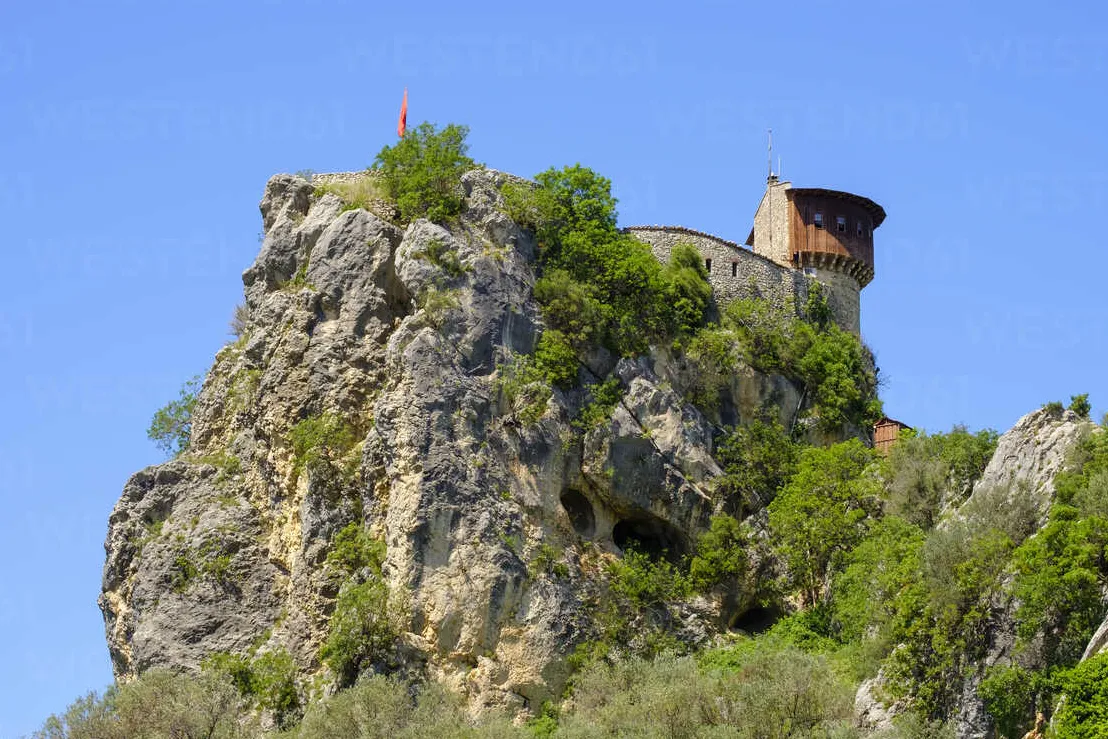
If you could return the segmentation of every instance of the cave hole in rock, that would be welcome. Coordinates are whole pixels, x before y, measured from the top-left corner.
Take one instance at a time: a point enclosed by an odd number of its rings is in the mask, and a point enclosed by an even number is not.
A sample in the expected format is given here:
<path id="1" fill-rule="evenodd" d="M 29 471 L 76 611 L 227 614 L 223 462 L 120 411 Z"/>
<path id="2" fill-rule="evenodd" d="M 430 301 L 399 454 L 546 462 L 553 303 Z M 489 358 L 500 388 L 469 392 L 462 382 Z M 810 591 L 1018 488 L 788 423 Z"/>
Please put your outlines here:
<path id="1" fill-rule="evenodd" d="M 666 522 L 654 517 L 637 517 L 620 520 L 613 529 L 613 541 L 620 550 L 625 551 L 633 549 L 655 559 L 665 558 L 676 562 L 685 551 L 685 539 L 678 530 Z"/>
<path id="2" fill-rule="evenodd" d="M 782 612 L 777 607 L 761 606 L 755 606 L 737 614 L 731 621 L 729 628 L 733 631 L 740 631 L 753 636 L 766 632 L 783 616 Z"/>
<path id="3" fill-rule="evenodd" d="M 564 492 L 560 499 L 561 504 L 568 515 L 576 533 L 583 537 L 592 537 L 595 533 L 595 515 L 592 505 L 586 497 L 577 490 L 569 489 Z"/>

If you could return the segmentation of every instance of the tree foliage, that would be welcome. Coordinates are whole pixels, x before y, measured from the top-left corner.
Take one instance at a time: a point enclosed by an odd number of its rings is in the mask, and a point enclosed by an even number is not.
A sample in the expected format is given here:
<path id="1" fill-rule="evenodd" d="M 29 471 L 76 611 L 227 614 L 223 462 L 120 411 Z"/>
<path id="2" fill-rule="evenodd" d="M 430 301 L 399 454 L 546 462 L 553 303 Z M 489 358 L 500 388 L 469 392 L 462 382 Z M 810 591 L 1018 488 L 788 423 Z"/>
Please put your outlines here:
<path id="1" fill-rule="evenodd" d="M 725 473 L 717 480 L 716 489 L 728 509 L 741 518 L 748 511 L 760 509 L 769 503 L 794 472 L 801 445 L 793 441 L 778 420 L 757 420 L 731 429 L 722 436 L 716 448 L 716 458 Z"/>
<path id="2" fill-rule="evenodd" d="M 847 555 L 864 537 L 879 497 L 879 488 L 875 478 L 862 474 L 874 461 L 874 454 L 856 439 L 825 448 L 808 447 L 799 456 L 797 471 L 769 506 L 769 524 L 774 548 L 786 567 L 790 584 L 797 589 L 807 604 L 815 604 L 823 600 L 831 576 L 841 569 Z"/>
<path id="3" fill-rule="evenodd" d="M 858 338 L 829 321 L 810 323 L 791 311 L 781 309 L 762 299 L 752 298 L 732 301 L 724 311 L 719 324 L 701 329 L 688 343 L 688 353 L 695 370 L 693 400 L 710 406 L 737 366 L 746 365 L 766 374 L 783 374 L 801 387 L 819 428 L 829 433 L 841 433 L 844 427 L 866 428 L 880 416 L 881 406 L 876 394 L 877 379 L 871 356 Z M 814 305 L 826 306 L 822 295 L 813 296 Z M 819 314 L 814 306 L 809 312 Z"/>
<path id="4" fill-rule="evenodd" d="M 148 438 L 169 457 L 176 456 L 187 449 L 191 436 L 192 414 L 196 405 L 201 384 L 201 376 L 195 376 L 185 383 L 180 390 L 178 398 L 170 402 L 155 412 L 147 432 Z"/>
<path id="5" fill-rule="evenodd" d="M 468 134 L 468 127 L 450 123 L 441 130 L 427 121 L 409 129 L 398 143 L 383 147 L 375 158 L 372 169 L 378 176 L 388 196 L 395 201 L 402 221 L 406 223 L 420 217 L 442 223 L 460 212 L 464 204 L 464 194 L 461 183 L 461 176 L 476 165 L 468 155 L 468 146 L 465 140 Z"/>
<path id="6" fill-rule="evenodd" d="M 692 557 L 689 567 L 689 583 L 694 590 L 706 591 L 720 584 L 742 585 L 748 568 L 748 558 L 747 551 L 751 544 L 749 534 L 735 518 L 724 514 L 712 517 L 709 530 L 700 536 L 697 542 L 696 554 Z"/>
<path id="7" fill-rule="evenodd" d="M 964 426 L 957 425 L 948 433 L 931 434 L 906 432 L 892 448 L 885 462 L 883 473 L 885 478 L 890 512 L 909 520 L 925 529 L 930 529 L 936 522 L 944 502 L 957 503 L 966 497 L 983 472 L 996 447 L 998 434 L 989 428 L 972 434 Z"/>
<path id="8" fill-rule="evenodd" d="M 1101 653 L 1064 674 L 1061 680 L 1062 691 L 1066 697 L 1056 716 L 1055 739 L 1100 739 L 1108 734 L 1108 653 Z"/>
<path id="9" fill-rule="evenodd" d="M 703 324 L 712 292 L 698 254 L 688 246 L 675 249 L 670 266 L 663 266 L 654 257 L 649 246 L 617 229 L 616 199 L 611 194 L 611 181 L 580 165 L 548 170 L 536 175 L 537 187 L 515 184 L 505 186 L 506 207 L 510 216 L 534 231 L 540 248 L 539 263 L 543 275 L 534 291 L 549 325 L 562 333 L 577 352 L 590 344 L 602 344 L 623 356 L 643 353 L 652 342 L 689 333 Z"/>

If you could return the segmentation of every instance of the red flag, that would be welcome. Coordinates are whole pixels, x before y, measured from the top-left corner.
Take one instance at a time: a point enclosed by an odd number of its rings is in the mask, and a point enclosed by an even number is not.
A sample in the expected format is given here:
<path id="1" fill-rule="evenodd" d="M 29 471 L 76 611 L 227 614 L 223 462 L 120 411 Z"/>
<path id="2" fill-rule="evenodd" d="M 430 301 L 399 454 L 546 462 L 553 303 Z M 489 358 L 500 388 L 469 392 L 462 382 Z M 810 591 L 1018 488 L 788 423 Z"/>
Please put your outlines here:
<path id="1" fill-rule="evenodd" d="M 402 138 L 404 136 L 406 129 L 406 122 L 408 102 L 407 99 L 407 91 L 405 87 L 404 92 L 397 130 L 398 136 Z"/>

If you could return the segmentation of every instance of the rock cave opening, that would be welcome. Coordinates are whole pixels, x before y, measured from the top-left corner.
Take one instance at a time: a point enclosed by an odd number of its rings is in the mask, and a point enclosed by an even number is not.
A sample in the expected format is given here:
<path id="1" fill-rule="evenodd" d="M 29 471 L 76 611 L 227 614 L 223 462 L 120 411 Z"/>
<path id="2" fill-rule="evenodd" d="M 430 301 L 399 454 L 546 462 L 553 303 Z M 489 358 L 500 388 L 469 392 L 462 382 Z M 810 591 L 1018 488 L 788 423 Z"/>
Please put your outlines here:
<path id="1" fill-rule="evenodd" d="M 779 608 L 771 606 L 755 606 L 735 615 L 732 619 L 728 629 L 732 631 L 740 631 L 752 636 L 767 632 L 783 615 Z"/>
<path id="2" fill-rule="evenodd" d="M 655 559 L 665 558 L 674 562 L 685 552 L 685 539 L 676 528 L 662 520 L 654 517 L 637 517 L 620 520 L 613 529 L 613 541 L 622 552 L 632 548 Z"/>
<path id="3" fill-rule="evenodd" d="M 588 538 L 594 536 L 596 527 L 594 510 L 591 503 L 580 491 L 569 489 L 562 494 L 560 501 L 562 506 L 568 515 L 574 529 L 578 535 Z"/>

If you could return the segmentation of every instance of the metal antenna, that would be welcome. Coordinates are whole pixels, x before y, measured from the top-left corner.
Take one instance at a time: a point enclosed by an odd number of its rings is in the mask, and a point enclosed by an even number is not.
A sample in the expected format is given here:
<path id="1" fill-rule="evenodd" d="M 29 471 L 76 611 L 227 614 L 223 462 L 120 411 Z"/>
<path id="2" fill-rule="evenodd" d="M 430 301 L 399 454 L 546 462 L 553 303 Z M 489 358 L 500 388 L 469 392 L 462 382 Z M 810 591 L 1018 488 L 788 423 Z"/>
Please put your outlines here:
<path id="1" fill-rule="evenodd" d="M 767 129 L 768 133 L 768 177 L 771 178 L 773 177 L 772 159 L 772 128 Z"/>
<path id="2" fill-rule="evenodd" d="M 778 168 L 777 173 L 779 177 L 783 177 L 783 169 L 781 163 L 781 158 L 779 154 L 778 159 Z"/>

